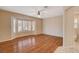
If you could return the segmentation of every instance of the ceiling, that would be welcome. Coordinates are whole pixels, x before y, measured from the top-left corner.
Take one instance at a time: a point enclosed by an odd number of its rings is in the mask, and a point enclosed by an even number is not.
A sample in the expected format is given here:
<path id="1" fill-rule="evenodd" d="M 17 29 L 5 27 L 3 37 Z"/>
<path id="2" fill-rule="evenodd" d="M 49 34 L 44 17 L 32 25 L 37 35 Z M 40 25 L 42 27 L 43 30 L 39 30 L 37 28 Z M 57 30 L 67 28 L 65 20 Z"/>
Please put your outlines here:
<path id="1" fill-rule="evenodd" d="M 30 16 L 37 17 L 39 16 L 37 14 L 38 10 L 41 10 L 44 9 L 43 11 L 40 12 L 40 18 L 45 18 L 52 17 L 56 16 L 63 15 L 63 7 L 61 6 L 49 6 L 45 9 L 44 8 L 44 6 L 0 6 L 0 10 L 1 9 L 5 10 L 19 13 Z"/>

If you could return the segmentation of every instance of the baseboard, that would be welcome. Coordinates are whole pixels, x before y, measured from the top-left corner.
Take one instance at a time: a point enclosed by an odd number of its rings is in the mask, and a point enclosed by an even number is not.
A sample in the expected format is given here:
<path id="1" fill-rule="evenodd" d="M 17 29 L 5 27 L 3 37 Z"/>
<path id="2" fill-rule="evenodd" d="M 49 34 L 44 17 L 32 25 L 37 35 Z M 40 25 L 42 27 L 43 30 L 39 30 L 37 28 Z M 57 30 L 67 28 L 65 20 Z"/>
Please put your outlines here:
<path id="1" fill-rule="evenodd" d="M 32 35 L 28 35 L 18 36 L 12 37 L 9 39 L 5 40 L 1 40 L 0 43 L 2 42 L 6 42 L 12 40 L 24 37 L 29 36 L 42 35 L 40 34 L 30 34 Z"/>
<path id="2" fill-rule="evenodd" d="M 24 37 L 29 36 L 41 35 L 45 35 L 54 37 L 63 38 L 63 37 L 51 35 L 42 33 L 40 34 L 35 34 L 29 35 L 19 36 L 6 40 L 0 41 L 0 44 L 2 42 L 6 42 L 12 40 Z"/>
<path id="3" fill-rule="evenodd" d="M 42 35 L 54 36 L 55 37 L 64 38 L 61 36 L 57 36 L 48 34 L 44 34 L 44 32 Z"/>

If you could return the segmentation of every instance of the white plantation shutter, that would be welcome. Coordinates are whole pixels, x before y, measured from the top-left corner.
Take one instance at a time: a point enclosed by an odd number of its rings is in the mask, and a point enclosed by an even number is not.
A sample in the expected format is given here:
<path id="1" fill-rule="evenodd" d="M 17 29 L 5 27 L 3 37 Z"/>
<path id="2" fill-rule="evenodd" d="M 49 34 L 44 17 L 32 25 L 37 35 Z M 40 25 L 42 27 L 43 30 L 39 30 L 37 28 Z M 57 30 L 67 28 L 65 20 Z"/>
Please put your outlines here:
<path id="1" fill-rule="evenodd" d="M 14 17 L 12 21 L 13 22 L 13 26 L 12 24 L 13 29 L 13 33 L 16 33 L 16 19 Z"/>
<path id="2" fill-rule="evenodd" d="M 11 22 L 11 27 L 12 33 L 25 32 L 30 32 L 35 31 L 36 23 L 36 22 L 32 20 L 33 21 L 29 20 L 26 20 L 18 19 L 14 17 L 12 17 Z"/>
<path id="3" fill-rule="evenodd" d="M 32 31 L 35 31 L 36 24 L 35 21 L 32 21 Z"/>
<path id="4" fill-rule="evenodd" d="M 23 20 L 23 30 L 26 31 L 28 30 L 28 25 L 27 21 Z"/>
<path id="5" fill-rule="evenodd" d="M 32 31 L 31 30 L 32 25 L 31 27 L 31 21 L 28 21 L 28 31 Z"/>
<path id="6" fill-rule="evenodd" d="M 18 20 L 18 32 L 22 32 L 22 20 Z"/>

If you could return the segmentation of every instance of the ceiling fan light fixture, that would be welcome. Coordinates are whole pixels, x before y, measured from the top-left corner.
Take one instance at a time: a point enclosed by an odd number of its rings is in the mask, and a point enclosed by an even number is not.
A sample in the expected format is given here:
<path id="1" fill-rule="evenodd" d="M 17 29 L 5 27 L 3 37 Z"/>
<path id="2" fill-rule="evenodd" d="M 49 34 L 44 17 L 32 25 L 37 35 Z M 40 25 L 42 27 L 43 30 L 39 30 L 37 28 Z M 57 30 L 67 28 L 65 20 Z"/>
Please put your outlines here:
<path id="1" fill-rule="evenodd" d="M 40 15 L 40 11 L 38 11 L 38 15 Z"/>
<path id="2" fill-rule="evenodd" d="M 44 9 L 40 10 L 38 10 L 37 15 L 40 19 L 41 17 L 41 13 L 39 12 L 41 12 L 47 8 L 48 8 L 48 6 L 44 6 Z"/>
<path id="3" fill-rule="evenodd" d="M 38 11 L 37 15 L 40 19 L 41 15 L 40 17 L 40 11 Z"/>
<path id="4" fill-rule="evenodd" d="M 36 15 L 40 18 L 42 17 L 40 15 Z"/>

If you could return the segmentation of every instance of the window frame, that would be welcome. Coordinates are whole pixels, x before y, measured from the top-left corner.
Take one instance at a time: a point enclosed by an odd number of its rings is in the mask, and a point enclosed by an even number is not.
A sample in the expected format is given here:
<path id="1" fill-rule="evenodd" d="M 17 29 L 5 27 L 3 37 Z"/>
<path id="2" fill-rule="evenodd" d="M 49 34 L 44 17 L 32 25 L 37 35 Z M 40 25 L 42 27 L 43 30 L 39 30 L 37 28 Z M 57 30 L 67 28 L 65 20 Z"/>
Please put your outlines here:
<path id="1" fill-rule="evenodd" d="M 34 32 L 36 29 L 36 21 L 34 20 L 30 20 L 22 19 L 14 17 L 11 17 L 11 32 L 14 34 L 22 32 Z M 18 31 L 18 25 L 19 27 L 18 23 L 19 19 L 22 23 L 21 24 L 22 27 L 20 28 L 22 28 L 21 31 Z M 13 26 L 14 26 L 13 24 L 14 20 L 13 22 L 14 18 L 16 22 L 15 21 L 15 33 L 14 31 L 13 28 L 14 30 Z M 26 24 L 26 26 L 27 30 L 26 31 L 24 27 L 25 27 Z M 32 23 L 35 22 L 35 25 Z M 34 30 L 33 28 L 34 26 Z M 26 20 L 26 23 L 25 22 Z M 29 30 L 29 28 L 30 28 L 30 29 Z M 24 24 L 24 23 L 25 23 L 25 24 Z"/>

